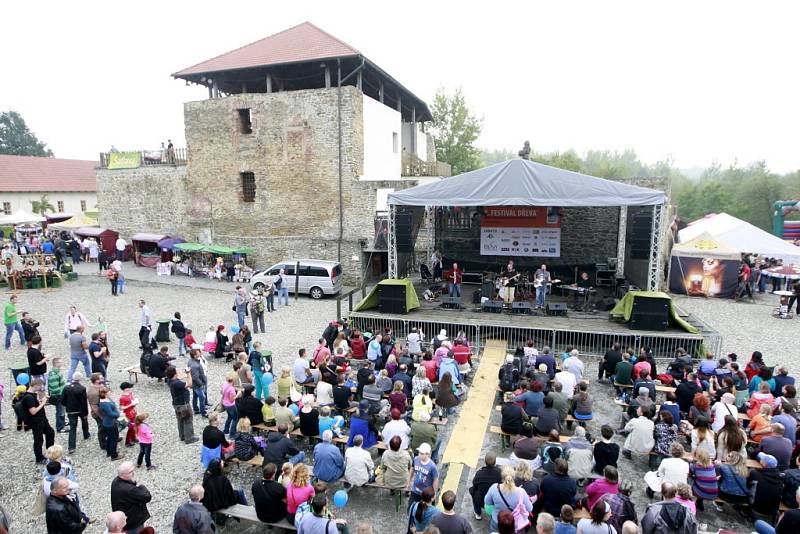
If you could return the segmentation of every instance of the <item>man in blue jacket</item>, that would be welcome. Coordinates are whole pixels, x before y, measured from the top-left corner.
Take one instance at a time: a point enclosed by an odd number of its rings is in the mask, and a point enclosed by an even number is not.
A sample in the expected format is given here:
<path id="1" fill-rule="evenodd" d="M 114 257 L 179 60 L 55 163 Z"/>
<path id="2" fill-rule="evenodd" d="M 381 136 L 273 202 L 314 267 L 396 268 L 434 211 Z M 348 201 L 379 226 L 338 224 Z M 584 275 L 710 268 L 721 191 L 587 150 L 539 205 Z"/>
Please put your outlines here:
<path id="1" fill-rule="evenodd" d="M 322 442 L 316 445 L 313 452 L 314 460 L 313 475 L 318 479 L 330 484 L 340 479 L 344 473 L 344 459 L 338 448 L 332 443 L 333 433 L 329 430 L 325 430 L 322 435 Z"/>

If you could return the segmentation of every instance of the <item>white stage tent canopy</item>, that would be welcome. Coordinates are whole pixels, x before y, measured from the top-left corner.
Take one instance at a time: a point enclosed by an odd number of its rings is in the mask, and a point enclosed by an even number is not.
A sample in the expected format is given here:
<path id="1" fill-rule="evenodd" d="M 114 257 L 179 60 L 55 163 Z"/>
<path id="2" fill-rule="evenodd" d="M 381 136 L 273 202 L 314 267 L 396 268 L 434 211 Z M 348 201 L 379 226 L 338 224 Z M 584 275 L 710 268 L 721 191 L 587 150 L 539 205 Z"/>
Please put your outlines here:
<path id="1" fill-rule="evenodd" d="M 651 236 L 651 257 L 648 270 L 648 289 L 656 289 L 661 278 L 661 263 L 658 259 L 662 250 L 663 232 L 662 219 L 667 198 L 664 192 L 605 179 L 557 168 L 524 159 L 514 159 L 438 181 L 388 194 L 389 220 L 389 238 L 388 249 L 389 277 L 394 278 L 401 274 L 395 238 L 395 219 L 397 211 L 412 208 L 428 208 L 435 206 L 476 207 L 511 206 L 568 207 L 652 207 L 654 225 L 658 230 Z"/>
<path id="2" fill-rule="evenodd" d="M 681 243 L 689 241 L 706 232 L 712 236 L 745 253 L 756 253 L 762 256 L 782 259 L 787 264 L 800 264 L 800 248 L 751 224 L 734 217 L 726 213 L 720 213 L 693 222 L 678 233 L 678 239 Z"/>
<path id="3" fill-rule="evenodd" d="M 27 212 L 22 209 L 20 209 L 10 215 L 0 217 L 0 224 L 12 224 L 35 223 L 44 222 L 48 219 L 40 215 Z"/>
<path id="4" fill-rule="evenodd" d="M 388 204 L 399 206 L 526 206 L 581 207 L 649 206 L 666 204 L 666 196 L 663 192 L 565 170 L 523 159 L 516 159 L 499 163 L 453 177 L 392 193 L 388 197 Z"/>

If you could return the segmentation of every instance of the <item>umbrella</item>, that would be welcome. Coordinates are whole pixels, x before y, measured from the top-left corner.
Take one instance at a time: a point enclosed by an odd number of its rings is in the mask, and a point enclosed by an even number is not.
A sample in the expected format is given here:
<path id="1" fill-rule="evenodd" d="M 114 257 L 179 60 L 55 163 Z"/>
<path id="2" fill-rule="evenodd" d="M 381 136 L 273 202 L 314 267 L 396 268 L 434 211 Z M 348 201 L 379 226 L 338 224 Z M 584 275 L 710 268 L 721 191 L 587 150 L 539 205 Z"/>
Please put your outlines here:
<path id="1" fill-rule="evenodd" d="M 167 250 L 175 248 L 176 244 L 184 243 L 185 240 L 175 237 L 169 237 L 164 239 L 163 239 L 157 243 L 158 247 L 166 251 Z"/>
<path id="2" fill-rule="evenodd" d="M 229 255 L 234 253 L 234 249 L 228 247 L 216 245 L 210 245 L 206 247 L 205 246 L 204 251 L 209 252 L 214 254 L 225 255 Z"/>
<path id="3" fill-rule="evenodd" d="M 788 266 L 777 266 L 761 271 L 766 275 L 774 278 L 778 278 L 790 280 L 800 280 L 800 267 Z"/>
<path id="4" fill-rule="evenodd" d="M 233 253 L 238 254 L 253 254 L 255 253 L 255 249 L 248 247 L 240 247 L 242 248 L 237 248 L 233 250 Z"/>

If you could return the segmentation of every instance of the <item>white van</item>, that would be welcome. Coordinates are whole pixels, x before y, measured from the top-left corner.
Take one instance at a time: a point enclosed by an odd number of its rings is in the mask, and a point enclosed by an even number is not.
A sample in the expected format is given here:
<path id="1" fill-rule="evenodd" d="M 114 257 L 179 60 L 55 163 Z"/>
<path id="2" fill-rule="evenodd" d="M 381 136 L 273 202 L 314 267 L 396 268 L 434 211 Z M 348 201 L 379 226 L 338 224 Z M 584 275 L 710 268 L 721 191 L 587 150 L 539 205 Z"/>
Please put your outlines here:
<path id="1" fill-rule="evenodd" d="M 342 287 L 342 268 L 340 263 L 334 261 L 308 260 L 299 260 L 299 292 L 307 294 L 316 300 L 328 295 L 332 295 L 340 292 Z M 255 290 L 264 288 L 268 279 L 274 280 L 280 270 L 284 268 L 284 284 L 290 293 L 294 293 L 297 281 L 296 271 L 297 261 L 285 260 L 265 270 L 254 273 L 250 281 L 251 288 Z"/>

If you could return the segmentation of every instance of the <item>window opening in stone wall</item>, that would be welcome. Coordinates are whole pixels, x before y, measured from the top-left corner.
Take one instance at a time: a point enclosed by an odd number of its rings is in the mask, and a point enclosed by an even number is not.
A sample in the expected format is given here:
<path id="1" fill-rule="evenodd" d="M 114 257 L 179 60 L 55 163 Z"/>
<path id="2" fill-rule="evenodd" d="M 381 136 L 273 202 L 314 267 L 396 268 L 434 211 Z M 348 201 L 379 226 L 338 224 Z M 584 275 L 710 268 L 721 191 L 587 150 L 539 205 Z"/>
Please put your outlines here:
<path id="1" fill-rule="evenodd" d="M 244 202 L 254 202 L 255 200 L 256 186 L 254 173 L 250 172 L 244 172 L 240 174 L 241 178 L 242 186 L 242 197 Z"/>
<path id="2" fill-rule="evenodd" d="M 80 203 L 80 208 L 82 212 L 85 212 L 87 208 L 87 205 L 85 200 L 81 200 Z"/>
<path id="3" fill-rule="evenodd" d="M 3 211 L 4 215 L 11 215 L 11 203 L 9 202 L 3 202 L 2 207 L 3 205 Z"/>
<path id="4" fill-rule="evenodd" d="M 393 153 L 398 153 L 398 133 L 393 131 L 392 135 L 393 149 Z"/>
<path id="5" fill-rule="evenodd" d="M 239 128 L 239 132 L 243 134 L 252 134 L 252 124 L 251 109 L 246 108 L 244 109 L 238 109 Z"/>
<path id="6" fill-rule="evenodd" d="M 57 208 L 59 212 L 63 213 L 64 211 L 64 202 L 62 201 L 57 201 Z"/>

